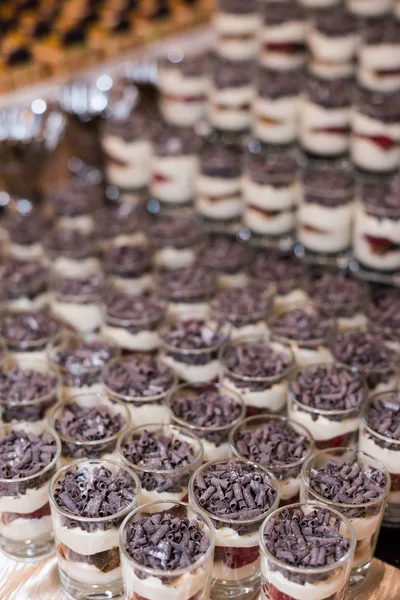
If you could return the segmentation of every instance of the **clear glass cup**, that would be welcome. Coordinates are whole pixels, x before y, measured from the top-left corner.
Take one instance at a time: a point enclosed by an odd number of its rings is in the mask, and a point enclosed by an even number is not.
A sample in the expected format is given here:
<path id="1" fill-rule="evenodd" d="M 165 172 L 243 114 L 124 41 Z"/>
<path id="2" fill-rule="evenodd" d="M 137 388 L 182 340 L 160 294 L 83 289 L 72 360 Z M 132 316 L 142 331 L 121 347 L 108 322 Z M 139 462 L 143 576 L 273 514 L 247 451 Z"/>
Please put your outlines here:
<path id="1" fill-rule="evenodd" d="M 238 441 L 241 433 L 249 431 L 250 432 L 263 427 L 272 421 L 280 421 L 294 429 L 298 435 L 304 436 L 307 440 L 307 445 L 305 453 L 296 462 L 279 464 L 275 463 L 267 464 L 262 463 L 262 466 L 268 469 L 276 478 L 279 482 L 280 488 L 280 502 L 279 506 L 284 506 L 299 501 L 301 476 L 301 468 L 305 461 L 311 456 L 314 451 L 314 441 L 312 435 L 306 428 L 294 421 L 285 417 L 273 415 L 257 415 L 252 417 L 248 417 L 239 423 L 232 429 L 229 437 L 232 454 L 236 457 L 254 462 L 252 458 L 241 452 L 238 446 Z"/>
<path id="2" fill-rule="evenodd" d="M 205 319 L 209 317 L 210 310 L 209 303 L 216 291 L 216 278 L 210 273 L 205 281 L 203 287 L 193 289 L 189 286 L 186 290 L 183 286 L 178 289 L 174 284 L 174 271 L 168 271 L 171 281 L 171 285 L 165 278 L 161 270 L 156 277 L 156 291 L 167 303 L 167 310 L 166 315 L 168 319 L 172 321 L 192 319 Z"/>
<path id="3" fill-rule="evenodd" d="M 119 459 L 135 471 L 141 482 L 142 487 L 140 501 L 141 505 L 151 502 L 158 502 L 162 500 L 168 500 L 172 502 L 188 501 L 188 486 L 190 477 L 203 462 L 203 447 L 199 437 L 189 430 L 171 425 L 157 423 L 131 428 L 118 440 L 117 449 Z M 125 457 L 123 449 L 134 438 L 139 437 L 145 431 L 154 436 L 172 436 L 176 440 L 189 443 L 193 450 L 192 461 L 187 465 L 170 469 L 159 470 L 149 468 L 140 464 L 135 464 Z"/>
<path id="4" fill-rule="evenodd" d="M 131 424 L 130 414 L 128 408 L 120 401 L 103 394 L 82 393 L 65 399 L 56 404 L 50 414 L 49 419 L 52 426 L 57 432 L 62 444 L 62 451 L 58 464 L 59 468 L 66 465 L 75 463 L 82 459 L 103 459 L 118 460 L 118 456 L 116 450 L 118 440 L 127 430 Z M 77 405 L 83 408 L 105 407 L 114 416 L 120 415 L 121 428 L 117 433 L 99 440 L 91 440 L 83 441 L 75 439 L 63 432 L 60 424 L 66 412 L 68 412 L 71 405 Z"/>
<path id="5" fill-rule="evenodd" d="M 340 522 L 339 533 L 349 539 L 349 550 L 335 563 L 321 567 L 298 567 L 292 566 L 272 555 L 267 548 L 265 541 L 265 533 L 272 521 L 278 524 L 296 511 L 301 511 L 306 515 L 312 510 L 327 509 L 318 503 L 311 502 L 294 504 L 280 508 L 269 515 L 262 525 L 260 532 L 261 566 L 261 600 L 298 600 L 302 598 L 309 598 L 315 600 L 342 600 L 346 597 L 356 541 L 354 531 L 348 520 L 340 512 L 329 507 L 329 511 L 332 515 L 332 523 Z"/>
<path id="6" fill-rule="evenodd" d="M 203 447 L 203 462 L 229 458 L 231 454 L 228 440 L 230 433 L 235 426 L 242 421 L 245 414 L 245 407 L 240 396 L 227 387 L 217 383 L 197 383 L 193 384 L 182 384 L 176 387 L 169 396 L 167 402 L 170 413 L 171 422 L 175 425 L 183 427 L 192 431 L 201 439 Z M 239 406 L 239 415 L 235 420 L 225 425 L 217 426 L 201 426 L 192 423 L 177 416 L 174 410 L 174 404 L 179 397 L 189 397 L 195 401 L 201 395 L 207 392 L 229 397 L 234 405 Z"/>
<path id="7" fill-rule="evenodd" d="M 42 420 L 34 423 L 22 422 L 0 426 L 0 438 L 7 436 L 13 431 L 20 431 L 31 432 L 37 435 L 48 433 L 56 440 L 56 453 L 52 461 L 44 468 L 33 475 L 16 480 L 0 478 L 0 548 L 8 556 L 20 561 L 30 561 L 44 558 L 54 553 L 54 543 L 48 496 L 48 484 L 57 469 L 57 464 L 61 451 L 61 443 L 55 431 Z"/>
<path id="8" fill-rule="evenodd" d="M 85 293 L 78 293 L 74 295 L 68 294 L 63 294 L 57 287 L 57 282 L 61 277 L 56 275 L 53 285 L 53 297 L 51 303 L 51 312 L 58 318 L 68 326 L 79 332 L 86 333 L 95 332 L 100 326 L 103 320 L 103 316 L 101 303 L 104 290 L 104 280 L 99 276 L 99 283 L 91 292 Z M 82 283 L 86 279 L 82 277 Z"/>
<path id="9" fill-rule="evenodd" d="M 138 507 L 126 517 L 120 529 L 120 547 L 122 571 L 124 583 L 125 600 L 157 600 L 164 595 L 168 598 L 176 597 L 197 600 L 208 600 L 210 596 L 215 539 L 215 531 L 209 518 L 189 504 L 181 502 L 158 501 Z M 134 559 L 127 551 L 126 546 L 127 532 L 130 525 L 144 518 L 167 512 L 175 518 L 195 520 L 206 536 L 209 542 L 209 548 L 197 561 L 187 567 L 168 571 L 145 567 Z"/>
<path id="10" fill-rule="evenodd" d="M 350 580 L 350 586 L 358 585 L 366 579 L 370 568 L 378 537 L 390 487 L 390 475 L 384 465 L 365 453 L 349 448 L 330 448 L 316 453 L 307 460 L 302 469 L 301 502 L 316 501 L 331 509 L 335 509 L 347 518 L 355 530 L 356 540 L 356 545 L 352 565 Z M 377 498 L 365 503 L 355 504 L 335 502 L 326 498 L 312 488 L 310 480 L 310 470 L 316 468 L 322 468 L 331 461 L 342 462 L 357 462 L 364 468 L 378 469 L 384 473 L 386 478 L 386 486 L 384 492 Z"/>
<path id="11" fill-rule="evenodd" d="M 154 286 L 152 270 L 152 253 L 150 248 L 146 243 L 127 240 L 123 236 L 116 241 L 106 242 L 102 252 L 102 263 L 103 269 L 108 279 L 116 288 L 129 293 L 137 294 L 147 290 L 151 290 Z M 135 249 L 139 250 L 135 257 Z"/>
<path id="12" fill-rule="evenodd" d="M 191 479 L 189 485 L 189 503 L 209 518 L 216 529 L 216 538 L 213 571 L 213 599 L 243 597 L 252 595 L 259 590 L 260 574 L 260 551 L 258 539 L 261 525 L 264 519 L 279 506 L 280 496 L 279 483 L 274 476 L 262 466 L 253 464 L 238 458 L 221 461 L 215 461 L 207 463 L 198 469 Z M 201 475 L 209 466 L 227 462 L 253 466 L 255 471 L 266 473 L 270 475 L 271 484 L 276 492 L 276 500 L 269 510 L 257 517 L 249 520 L 241 520 L 218 517 L 204 509 L 198 501 L 194 492 L 194 483 L 197 476 Z"/>
<path id="13" fill-rule="evenodd" d="M 78 228 L 59 226 L 51 231 L 43 240 L 46 258 L 51 262 L 54 273 L 71 277 L 77 277 L 100 271 L 100 263 L 98 257 L 98 241 L 96 237 L 92 232 L 88 233 Z"/>
<path id="14" fill-rule="evenodd" d="M 136 507 L 140 496 L 141 486 L 137 475 L 125 465 L 114 461 L 104 460 L 82 460 L 75 464 L 65 466 L 54 475 L 49 487 L 49 493 L 59 573 L 62 586 L 68 597 L 77 600 L 108 600 L 121 597 L 123 590 L 119 544 L 119 528 L 126 515 Z M 135 498 L 124 509 L 109 516 L 91 518 L 64 510 L 57 503 L 58 484 L 69 473 L 82 473 L 82 477 L 91 477 L 93 470 L 103 467 L 111 472 L 111 477 L 127 479 Z M 82 483 L 82 489 L 86 488 Z"/>

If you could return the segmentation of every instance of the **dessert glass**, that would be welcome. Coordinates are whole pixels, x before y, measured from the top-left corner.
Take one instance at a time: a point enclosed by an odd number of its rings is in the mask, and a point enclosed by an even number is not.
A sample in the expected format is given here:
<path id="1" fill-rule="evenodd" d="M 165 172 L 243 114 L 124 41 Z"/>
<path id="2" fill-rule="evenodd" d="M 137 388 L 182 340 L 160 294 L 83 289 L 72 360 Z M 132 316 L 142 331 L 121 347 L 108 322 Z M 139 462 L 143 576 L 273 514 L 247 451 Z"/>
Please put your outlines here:
<path id="1" fill-rule="evenodd" d="M 133 471 L 120 463 L 107 460 L 83 460 L 73 465 L 68 465 L 57 471 L 50 484 L 49 493 L 59 572 L 62 586 L 68 597 L 79 600 L 120 598 L 123 590 L 118 541 L 119 528 L 124 518 L 137 505 L 141 489 L 140 482 Z M 114 477 L 123 478 L 130 482 L 130 488 L 134 494 L 133 500 L 124 509 L 109 516 L 97 517 L 89 517 L 67 511 L 60 507 L 56 502 L 58 484 L 67 474 L 83 471 L 91 475 L 95 469 L 102 467 L 110 471 Z"/>
<path id="2" fill-rule="evenodd" d="M 215 272 L 217 276 L 218 288 L 225 289 L 240 288 L 247 284 L 247 276 L 245 270 L 251 259 L 251 250 L 247 245 L 239 241 L 231 235 L 222 233 L 209 235 L 199 249 L 197 255 L 197 259 L 199 263 Z"/>
<path id="3" fill-rule="evenodd" d="M 153 288 L 153 279 L 151 271 L 152 263 L 152 258 L 150 249 L 146 243 L 139 243 L 130 241 L 122 237 L 116 241 L 112 241 L 105 244 L 103 251 L 103 268 L 111 284 L 120 289 L 129 293 L 137 294 Z"/>
<path id="4" fill-rule="evenodd" d="M 50 434 L 55 440 L 56 446 L 56 453 L 52 461 L 44 468 L 33 475 L 16 480 L 0 478 L 0 548 L 7 555 L 20 561 L 28 561 L 45 558 L 54 552 L 54 542 L 48 498 L 48 484 L 57 469 L 56 465 L 61 452 L 61 443 L 56 433 L 50 426 L 43 422 L 28 423 L 21 422 L 14 424 L 8 424 L 0 427 L 0 437 L 8 436 L 13 431 L 21 430 L 39 435 L 46 433 Z"/>
<path id="5" fill-rule="evenodd" d="M 77 294 L 64 294 L 61 289 L 57 289 L 57 280 L 63 279 L 60 276 L 56 277 L 53 287 L 53 297 L 51 303 L 51 312 L 64 323 L 75 330 L 84 333 L 89 333 L 98 330 L 103 320 L 103 316 L 101 306 L 101 301 L 104 290 L 104 282 L 101 275 L 94 275 L 89 278 L 94 281 L 92 286 L 88 276 L 88 280 L 87 293 L 85 290 L 85 278 L 82 278 L 82 291 L 77 290 Z"/>
<path id="6" fill-rule="evenodd" d="M 155 267 L 170 269 L 185 267 L 191 265 L 195 260 L 197 248 L 201 237 L 201 233 L 196 220 L 192 215 L 182 215 L 173 216 L 162 216 L 155 220 L 149 229 L 149 241 L 154 251 L 153 259 Z"/>
<path id="7" fill-rule="evenodd" d="M 166 599 L 177 597 L 193 600 L 208 600 L 210 596 L 212 570 L 214 553 L 215 535 L 213 526 L 209 518 L 188 504 L 183 502 L 158 501 L 138 507 L 126 517 L 120 529 L 120 542 L 121 560 L 125 594 L 126 600 L 157 600 L 165 594 Z M 209 548 L 197 561 L 186 567 L 172 570 L 164 570 L 146 567 L 135 560 L 126 550 L 127 532 L 129 525 L 145 517 L 164 513 L 166 512 L 177 518 L 187 518 L 191 521 L 196 520 L 209 541 Z"/>
<path id="8" fill-rule="evenodd" d="M 94 234 L 85 232 L 77 228 L 70 228 L 63 226 L 59 226 L 51 231 L 44 239 L 43 243 L 45 250 L 45 255 L 52 264 L 55 273 L 69 277 L 78 277 L 87 275 L 95 272 L 99 272 L 100 264 L 97 255 L 98 248 L 97 244 L 97 240 Z"/>
<path id="9" fill-rule="evenodd" d="M 302 502 L 309 501 L 315 501 L 339 512 L 348 519 L 354 529 L 356 537 L 356 543 L 350 578 L 350 586 L 357 585 L 364 581 L 368 574 L 375 549 L 390 488 L 390 476 L 386 468 L 379 462 L 367 454 L 350 448 L 331 448 L 314 453 L 303 466 L 302 471 L 301 498 Z M 312 488 L 310 481 L 310 470 L 314 468 L 322 468 L 330 461 L 343 462 L 351 461 L 359 463 L 362 468 L 368 468 L 381 471 L 385 475 L 386 481 L 385 489 L 379 497 L 368 502 L 357 504 L 338 502 L 327 499 Z"/>

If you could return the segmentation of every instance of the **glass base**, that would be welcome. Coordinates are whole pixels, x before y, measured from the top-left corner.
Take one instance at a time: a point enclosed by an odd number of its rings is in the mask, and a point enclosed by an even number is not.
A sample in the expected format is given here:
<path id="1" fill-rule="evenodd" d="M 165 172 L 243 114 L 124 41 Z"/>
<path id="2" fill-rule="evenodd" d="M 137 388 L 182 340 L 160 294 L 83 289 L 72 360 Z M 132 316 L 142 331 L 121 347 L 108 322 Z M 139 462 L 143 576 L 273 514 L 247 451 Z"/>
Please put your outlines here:
<path id="1" fill-rule="evenodd" d="M 223 600 L 244 598 L 255 595 L 259 592 L 260 586 L 260 573 L 257 573 L 246 579 L 236 581 L 218 580 L 213 580 L 210 596 L 211 600 Z"/>
<path id="2" fill-rule="evenodd" d="M 25 541 L 15 541 L 6 539 L 0 536 L 0 550 L 8 557 L 21 562 L 31 562 L 44 560 L 55 553 L 55 546 L 53 538 L 47 538 L 42 540 L 34 541 L 29 540 Z"/>
<path id="3" fill-rule="evenodd" d="M 59 572 L 62 586 L 67 596 L 72 600 L 100 600 L 123 599 L 123 584 L 122 580 L 103 585 L 87 584 L 73 580 L 68 576 L 59 568 Z"/>
<path id="4" fill-rule="evenodd" d="M 383 526 L 390 528 L 400 528 L 400 503 L 388 503 L 383 518 Z"/>
<path id="5" fill-rule="evenodd" d="M 349 588 L 352 589 L 361 585 L 365 581 L 368 575 L 370 569 L 371 563 L 370 561 L 358 567 L 353 568 L 350 575 Z"/>

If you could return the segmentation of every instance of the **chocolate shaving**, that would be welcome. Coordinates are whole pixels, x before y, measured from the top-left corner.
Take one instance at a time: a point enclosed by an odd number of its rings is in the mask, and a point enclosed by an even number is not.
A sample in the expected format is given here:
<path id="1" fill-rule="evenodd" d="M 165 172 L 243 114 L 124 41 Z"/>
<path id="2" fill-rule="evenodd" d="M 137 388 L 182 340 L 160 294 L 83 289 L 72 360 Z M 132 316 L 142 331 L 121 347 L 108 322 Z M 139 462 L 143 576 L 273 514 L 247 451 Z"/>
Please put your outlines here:
<path id="1" fill-rule="evenodd" d="M 215 292 L 216 284 L 214 274 L 210 271 L 199 265 L 191 266 L 162 271 L 158 281 L 158 289 L 160 294 L 166 297 L 171 301 L 175 300 L 183 302 L 198 301 L 206 299 Z"/>
<path id="2" fill-rule="evenodd" d="M 111 321 L 114 319 L 125 321 L 132 321 L 132 324 L 124 324 L 124 328 L 133 333 L 139 332 L 144 329 L 154 329 L 159 323 L 163 317 L 164 313 L 164 304 L 155 296 L 147 292 L 134 296 L 120 292 L 111 292 L 106 296 L 105 303 L 106 319 L 111 325 L 118 326 L 118 324 Z M 135 323 L 139 324 L 136 327 Z"/>
<path id="3" fill-rule="evenodd" d="M 69 297 L 74 299 L 78 302 L 80 302 L 80 297 L 101 297 L 105 287 L 105 278 L 99 274 L 92 274 L 84 277 L 61 277 L 57 279 L 54 285 L 54 290 L 56 297 L 62 301 L 64 297 Z"/>
<path id="4" fill-rule="evenodd" d="M 33 260 L 21 260 L 13 259 L 5 264 L 4 268 L 0 276 L 0 285 L 5 291 L 7 298 L 11 300 L 26 297 L 33 299 L 39 294 L 46 291 L 50 277 L 49 268 L 39 261 Z"/>
<path id="5" fill-rule="evenodd" d="M 342 317 L 347 316 L 351 317 L 362 307 L 365 300 L 366 290 L 364 286 L 358 281 L 350 279 L 338 274 L 326 273 L 323 276 L 313 282 L 310 292 L 311 298 L 321 309 L 324 313 L 330 317 Z"/>
<path id="6" fill-rule="evenodd" d="M 115 274 L 121 277 L 133 278 L 138 277 L 145 272 L 150 270 L 152 261 L 150 249 L 144 245 L 122 244 L 113 244 L 103 251 L 103 267 L 106 273 L 111 274 Z"/>
<path id="7" fill-rule="evenodd" d="M 320 340 L 326 340 L 331 329 L 331 321 L 323 315 L 318 309 L 297 308 L 289 311 L 281 315 L 277 315 L 270 320 L 269 326 L 273 334 L 292 340 L 300 342 L 310 343 Z"/>
<path id="8" fill-rule="evenodd" d="M 192 215 L 170 215 L 156 218 L 150 227 L 149 236 L 152 243 L 161 248 L 170 247 L 181 249 L 189 247 L 193 245 L 200 235 L 200 232 L 197 221 Z"/>
<path id="9" fill-rule="evenodd" d="M 217 323 L 215 327 L 206 321 L 194 320 L 180 321 L 162 333 L 162 340 L 164 344 L 164 352 L 178 361 L 187 364 L 206 364 L 212 360 L 217 358 L 217 353 L 218 349 L 225 340 L 227 336 L 225 327 L 223 323 Z"/>
<path id="10" fill-rule="evenodd" d="M 372 325 L 386 329 L 393 330 L 393 334 L 394 338 L 400 340 L 400 290 L 394 288 L 392 289 L 388 289 L 377 295 L 369 305 L 367 309 L 367 315 Z"/>
<path id="11" fill-rule="evenodd" d="M 5 315 L 0 323 L 0 334 L 7 342 L 18 343 L 38 342 L 42 340 L 49 340 L 57 335 L 61 330 L 61 324 L 52 318 L 44 311 L 31 311 L 29 312 L 11 312 Z"/>
<path id="12" fill-rule="evenodd" d="M 186 127 L 164 126 L 153 136 L 153 148 L 155 155 L 160 157 L 188 155 L 197 154 L 199 150 L 199 139 L 192 128 Z"/>
<path id="13" fill-rule="evenodd" d="M 148 397 L 159 396 L 166 393 L 170 389 L 174 382 L 174 376 L 172 370 L 166 365 L 152 357 L 148 356 L 132 356 L 123 360 L 114 362 L 105 369 L 103 375 L 103 381 L 106 387 L 113 392 L 129 398 L 141 398 L 145 399 Z"/>
<path id="14" fill-rule="evenodd" d="M 45 411 L 56 401 L 58 381 L 56 377 L 49 373 L 27 369 L 22 369 L 15 367 L 10 370 L 0 373 L 0 403 L 2 410 L 2 421 L 9 422 L 13 420 L 36 421 L 44 417 Z M 46 401 L 42 400 L 47 397 Z"/>
<path id="15" fill-rule="evenodd" d="M 367 424 L 372 430 L 389 440 L 386 442 L 377 437 L 373 437 L 373 441 L 381 447 L 396 451 L 400 451 L 400 444 L 398 443 L 390 443 L 389 439 L 400 443 L 400 395 L 394 391 L 385 395 L 376 397 L 369 405 L 365 415 L 365 420 Z"/>
<path id="16" fill-rule="evenodd" d="M 213 268 L 220 272 L 232 274 L 236 273 L 247 265 L 251 256 L 250 248 L 242 243 L 238 242 L 236 238 L 232 236 L 220 234 L 211 234 L 206 239 L 199 249 L 197 255 L 197 261 L 205 267 Z"/>
<path id="17" fill-rule="evenodd" d="M 249 287 L 229 289 L 220 291 L 212 301 L 211 306 L 217 317 L 223 318 L 227 320 L 233 325 L 237 327 L 241 327 L 249 323 L 253 323 L 259 321 L 263 321 L 272 307 L 272 297 L 266 294 L 258 286 L 247 286 Z"/>
<path id="18" fill-rule="evenodd" d="M 273 250 L 262 251 L 258 251 L 249 265 L 248 270 L 249 276 L 257 281 L 262 281 L 263 283 L 276 285 L 278 294 L 287 294 L 297 288 L 302 286 L 301 280 L 305 277 L 306 273 L 305 266 L 292 256 L 284 256 Z"/>
<path id="19" fill-rule="evenodd" d="M 92 442 L 105 440 L 115 435 L 122 430 L 126 423 L 121 414 L 113 411 L 108 406 L 83 406 L 76 403 L 68 403 L 63 406 L 61 417 L 56 419 L 54 426 L 57 432 L 64 438 L 69 438 L 81 442 Z"/>

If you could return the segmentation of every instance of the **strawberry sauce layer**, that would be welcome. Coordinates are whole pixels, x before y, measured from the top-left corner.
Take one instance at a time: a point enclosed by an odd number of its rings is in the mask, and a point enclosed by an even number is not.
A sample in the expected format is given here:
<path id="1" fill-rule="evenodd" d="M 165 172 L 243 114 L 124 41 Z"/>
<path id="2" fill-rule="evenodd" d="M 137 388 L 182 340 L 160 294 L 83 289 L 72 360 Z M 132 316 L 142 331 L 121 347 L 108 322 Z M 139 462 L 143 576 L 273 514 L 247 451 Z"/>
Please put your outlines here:
<path id="1" fill-rule="evenodd" d="M 368 235 L 365 235 L 365 239 L 369 245 L 371 249 L 371 251 L 377 254 L 385 254 L 392 251 L 400 250 L 400 244 L 396 244 L 391 240 L 386 238 Z"/>
<path id="2" fill-rule="evenodd" d="M 386 151 L 392 150 L 396 145 L 397 147 L 398 142 L 389 136 L 383 135 L 376 135 L 370 136 L 368 135 L 356 134 L 357 137 L 369 140 L 380 148 L 381 150 Z"/>
<path id="3" fill-rule="evenodd" d="M 253 563 L 259 559 L 260 551 L 258 546 L 249 548 L 227 547 L 215 546 L 214 562 L 223 562 L 229 569 L 238 569 Z"/>
<path id="4" fill-rule="evenodd" d="M 1 514 L 1 519 L 5 525 L 6 524 L 10 523 L 18 518 L 30 520 L 35 519 L 40 519 L 46 516 L 50 516 L 51 513 L 50 508 L 50 504 L 46 503 L 44 506 L 37 510 L 30 513 L 19 513 L 5 512 Z"/>

